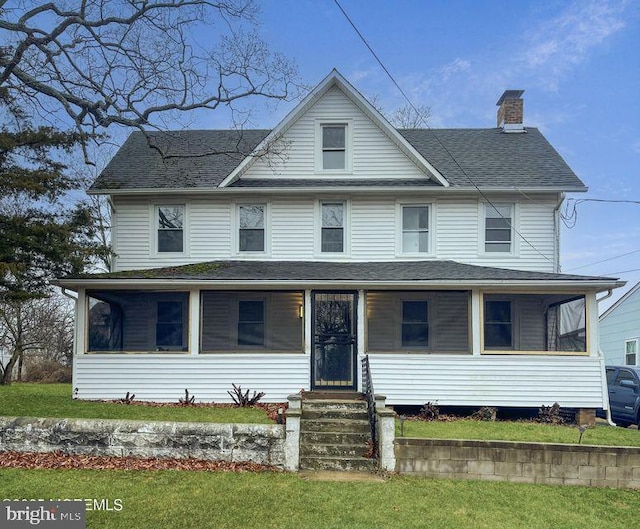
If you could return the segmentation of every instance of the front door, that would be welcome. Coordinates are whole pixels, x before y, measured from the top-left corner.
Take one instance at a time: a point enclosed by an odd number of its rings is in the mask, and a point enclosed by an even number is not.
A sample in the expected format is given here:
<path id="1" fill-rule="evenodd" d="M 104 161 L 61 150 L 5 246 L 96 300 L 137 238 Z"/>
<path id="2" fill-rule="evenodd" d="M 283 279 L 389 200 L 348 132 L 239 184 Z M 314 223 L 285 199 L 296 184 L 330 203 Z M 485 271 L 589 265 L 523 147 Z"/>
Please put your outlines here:
<path id="1" fill-rule="evenodd" d="M 340 389 L 351 390 L 356 389 L 357 329 L 357 292 L 314 292 L 312 296 L 313 317 L 312 380 L 312 389 Z"/>

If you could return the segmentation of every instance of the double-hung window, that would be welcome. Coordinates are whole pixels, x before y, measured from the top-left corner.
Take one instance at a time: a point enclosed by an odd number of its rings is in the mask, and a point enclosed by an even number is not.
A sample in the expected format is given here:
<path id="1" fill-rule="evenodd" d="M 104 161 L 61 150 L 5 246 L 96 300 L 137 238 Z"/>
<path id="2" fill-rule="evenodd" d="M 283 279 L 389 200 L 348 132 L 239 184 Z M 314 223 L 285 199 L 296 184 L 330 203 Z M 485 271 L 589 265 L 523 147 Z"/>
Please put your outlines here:
<path id="1" fill-rule="evenodd" d="M 321 138 L 322 143 L 321 147 L 322 151 L 322 170 L 346 170 L 347 166 L 347 126 L 344 124 L 326 124 L 321 126 L 322 135 Z"/>
<path id="2" fill-rule="evenodd" d="M 265 343 L 265 308 L 263 300 L 239 300 L 238 305 L 238 313 L 237 342 L 239 346 L 255 346 L 264 347 Z"/>
<path id="3" fill-rule="evenodd" d="M 156 209 L 157 243 L 157 253 L 182 253 L 184 250 L 184 219 L 185 205 L 158 205 Z"/>
<path id="4" fill-rule="evenodd" d="M 511 301 L 505 300 L 485 300 L 484 311 L 484 345 L 486 349 L 513 349 L 513 327 Z"/>
<path id="5" fill-rule="evenodd" d="M 265 213 L 266 207 L 264 204 L 252 205 L 238 205 L 238 220 L 239 224 L 238 243 L 238 248 L 239 252 L 265 252 Z"/>
<path id="6" fill-rule="evenodd" d="M 412 300 L 410 301 L 402 301 L 402 331 L 401 329 L 402 338 L 401 342 L 403 347 L 425 348 L 428 347 L 429 341 L 428 310 L 428 302 L 425 300 Z"/>
<path id="7" fill-rule="evenodd" d="M 323 202 L 321 205 L 321 253 L 343 253 L 345 246 L 345 202 Z"/>
<path id="8" fill-rule="evenodd" d="M 429 205 L 401 205 L 402 217 L 402 254 L 408 254 L 429 253 Z"/>
<path id="9" fill-rule="evenodd" d="M 509 253 L 513 252 L 513 222 L 514 204 L 495 204 L 487 203 L 485 206 L 485 243 L 484 251 L 488 253 Z"/>
<path id="10" fill-rule="evenodd" d="M 637 359 L 638 351 L 638 345 L 639 339 L 625 340 L 625 365 L 629 365 L 633 366 L 638 365 Z"/>
<path id="11" fill-rule="evenodd" d="M 157 306 L 156 333 L 156 346 L 159 348 L 181 348 L 183 344 L 183 303 L 180 301 L 158 301 Z"/>

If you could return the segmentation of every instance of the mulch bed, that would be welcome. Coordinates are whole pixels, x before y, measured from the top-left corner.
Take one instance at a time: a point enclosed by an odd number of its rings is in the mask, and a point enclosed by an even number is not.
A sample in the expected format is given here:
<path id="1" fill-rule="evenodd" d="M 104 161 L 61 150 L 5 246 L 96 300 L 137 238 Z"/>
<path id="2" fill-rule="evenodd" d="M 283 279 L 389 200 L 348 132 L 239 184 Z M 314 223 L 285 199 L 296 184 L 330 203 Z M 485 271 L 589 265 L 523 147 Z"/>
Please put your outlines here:
<path id="1" fill-rule="evenodd" d="M 103 470 L 176 470 L 199 471 L 232 472 L 281 472 L 281 470 L 275 467 L 248 462 L 239 463 L 190 459 L 148 458 L 104 456 L 78 455 L 70 455 L 60 452 L 38 453 L 27 453 L 9 451 L 0 453 L 0 468 L 43 469 L 80 469 Z"/>

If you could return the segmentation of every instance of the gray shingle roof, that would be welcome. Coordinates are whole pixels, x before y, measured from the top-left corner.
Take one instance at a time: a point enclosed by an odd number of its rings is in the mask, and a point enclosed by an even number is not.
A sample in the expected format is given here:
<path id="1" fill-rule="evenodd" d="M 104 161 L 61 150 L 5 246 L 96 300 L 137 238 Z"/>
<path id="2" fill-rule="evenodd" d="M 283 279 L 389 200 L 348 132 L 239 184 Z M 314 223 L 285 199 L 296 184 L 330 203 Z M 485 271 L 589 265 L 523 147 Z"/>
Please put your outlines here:
<path id="1" fill-rule="evenodd" d="M 442 281 L 545 281 L 551 283 L 565 281 L 577 281 L 587 283 L 591 281 L 606 281 L 615 282 L 615 279 L 599 277 L 526 271 L 470 265 L 448 260 L 431 260 L 433 261 L 385 262 L 312 262 L 288 261 L 217 261 L 172 267 L 72 276 L 63 279 L 61 283 L 73 279 L 156 279 L 210 281 L 359 281 L 367 282 L 372 281 L 388 282 L 427 281 L 433 282 Z"/>
<path id="2" fill-rule="evenodd" d="M 537 188 L 554 187 L 568 190 L 583 189 L 584 185 L 536 128 L 528 128 L 524 134 L 506 134 L 494 129 L 399 129 L 402 136 L 445 177 L 452 187 L 473 187 L 472 181 L 481 188 L 502 188 L 506 187 Z M 268 134 L 269 130 L 196 130 L 191 131 L 132 133 L 92 186 L 92 191 L 109 190 L 216 188 Z M 260 180 L 235 182 L 234 187 L 318 187 L 318 180 Z M 342 181 L 331 181 L 331 186 L 393 185 L 404 186 L 418 184 L 414 179 L 406 183 L 351 179 Z M 425 186 L 440 185 L 432 181 L 424 181 Z"/>

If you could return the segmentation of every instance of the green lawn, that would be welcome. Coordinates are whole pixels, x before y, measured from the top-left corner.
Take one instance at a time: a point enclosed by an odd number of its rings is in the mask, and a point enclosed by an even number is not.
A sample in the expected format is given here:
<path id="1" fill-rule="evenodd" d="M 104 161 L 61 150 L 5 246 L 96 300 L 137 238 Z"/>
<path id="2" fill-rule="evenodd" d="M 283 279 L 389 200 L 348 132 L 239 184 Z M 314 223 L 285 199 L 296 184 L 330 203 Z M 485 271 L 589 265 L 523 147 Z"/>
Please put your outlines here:
<path id="1" fill-rule="evenodd" d="M 129 405 L 113 403 L 73 400 L 71 384 L 13 384 L 9 386 L 0 386 L 0 416 L 20 416 L 43 417 L 145 420 L 154 421 L 234 423 L 272 423 L 262 409 L 252 408 L 172 407 L 154 407 Z"/>
<path id="2" fill-rule="evenodd" d="M 467 419 L 462 419 L 449 422 L 439 421 L 404 421 L 404 437 L 411 437 L 447 439 L 484 440 L 500 440 L 530 442 L 568 443 L 578 443 L 580 433 L 576 426 L 557 426 L 530 422 L 486 421 L 480 421 Z M 610 426 L 603 424 L 599 424 L 594 428 L 589 428 L 583 433 L 582 444 L 620 446 L 640 446 L 640 431 Z M 396 435 L 400 436 L 400 422 L 396 420 Z"/>
<path id="3" fill-rule="evenodd" d="M 121 512 L 89 511 L 87 528 L 122 529 L 142 529 L 273 528 L 356 529 L 360 528 L 505 529 L 609 529 L 637 527 L 640 501 L 640 491 L 517 484 L 498 482 L 440 480 L 395 476 L 385 483 L 306 482 L 294 474 L 261 473 L 256 474 L 167 471 L 146 472 L 118 471 L 0 469 L 0 494 L 2 498 L 69 498 L 122 500 Z"/>

